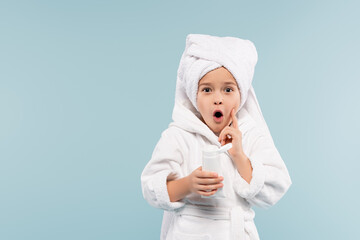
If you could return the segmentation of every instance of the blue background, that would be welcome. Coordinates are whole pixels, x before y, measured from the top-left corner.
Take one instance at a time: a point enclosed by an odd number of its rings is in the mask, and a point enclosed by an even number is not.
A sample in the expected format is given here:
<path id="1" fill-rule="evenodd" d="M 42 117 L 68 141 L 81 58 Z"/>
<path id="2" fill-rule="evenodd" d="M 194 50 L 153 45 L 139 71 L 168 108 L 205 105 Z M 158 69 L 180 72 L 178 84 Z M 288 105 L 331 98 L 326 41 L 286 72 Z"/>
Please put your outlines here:
<path id="1" fill-rule="evenodd" d="M 253 83 L 260 105 L 275 142 L 289 170 L 293 184 L 285 196 L 274 206 L 267 210 L 256 208 L 255 222 L 262 239 L 356 239 L 358 231 L 359 193 L 359 126 L 360 79 L 359 56 L 360 51 L 359 4 L 355 1 L 184 1 L 0 1 L 0 239 L 159 239 L 162 210 L 151 207 L 142 197 L 140 176 L 161 134 L 171 121 L 177 70 L 187 34 L 196 33 L 238 37 L 253 40 L 259 56 Z"/>

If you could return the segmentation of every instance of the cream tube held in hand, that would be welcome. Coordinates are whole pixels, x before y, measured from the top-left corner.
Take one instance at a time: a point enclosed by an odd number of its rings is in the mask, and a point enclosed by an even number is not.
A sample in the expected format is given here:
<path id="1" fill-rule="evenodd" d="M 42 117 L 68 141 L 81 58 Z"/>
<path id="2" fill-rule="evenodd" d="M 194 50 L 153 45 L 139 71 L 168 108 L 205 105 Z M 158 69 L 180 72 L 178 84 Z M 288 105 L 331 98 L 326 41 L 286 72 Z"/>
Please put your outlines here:
<path id="1" fill-rule="evenodd" d="M 222 176 L 222 165 L 220 159 L 220 155 L 228 150 L 232 147 L 232 143 L 229 143 L 219 148 L 213 145 L 211 145 L 203 149 L 202 154 L 203 154 L 202 159 L 202 170 L 204 171 L 208 171 L 215 172 L 219 175 L 217 176 Z M 225 198 L 224 191 L 223 193 L 223 188 L 219 188 L 216 193 L 210 196 L 205 196 L 201 195 L 202 198 Z M 207 190 L 210 191 L 212 190 Z"/>

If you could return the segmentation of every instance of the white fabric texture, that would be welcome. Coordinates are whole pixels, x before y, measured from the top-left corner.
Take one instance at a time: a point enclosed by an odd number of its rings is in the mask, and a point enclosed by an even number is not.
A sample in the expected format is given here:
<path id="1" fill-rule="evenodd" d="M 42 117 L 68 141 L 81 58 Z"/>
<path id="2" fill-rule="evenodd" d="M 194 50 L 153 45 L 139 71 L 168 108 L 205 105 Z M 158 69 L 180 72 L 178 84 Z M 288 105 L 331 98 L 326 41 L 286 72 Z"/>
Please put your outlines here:
<path id="1" fill-rule="evenodd" d="M 244 239 L 260 239 L 253 219 L 255 215 L 252 205 L 264 208 L 272 206 L 280 200 L 292 184 L 288 171 L 274 143 L 266 123 L 263 117 L 251 83 L 257 58 L 257 54 L 254 46 L 250 41 L 231 37 L 219 37 L 197 34 L 189 34 L 186 39 L 186 46 L 180 62 L 176 87 L 175 102 L 172 117 L 173 121 L 167 129 L 163 131 L 150 159 L 141 175 L 141 183 L 143 196 L 152 206 L 163 209 L 164 213 L 160 239 L 164 240 L 179 239 Z M 249 157 L 253 170 L 250 185 L 240 175 L 227 152 L 221 155 L 225 199 L 206 199 L 197 194 L 190 194 L 178 202 L 170 202 L 166 182 L 170 180 L 179 179 L 188 175 L 201 165 L 202 155 L 201 150 L 208 145 L 221 146 L 216 135 L 199 119 L 200 114 L 196 109 L 196 96 L 191 95 L 194 90 L 196 94 L 199 79 L 208 72 L 221 66 L 226 67 L 233 75 L 237 81 L 243 98 L 239 110 L 236 115 L 242 136 L 244 154 Z"/>

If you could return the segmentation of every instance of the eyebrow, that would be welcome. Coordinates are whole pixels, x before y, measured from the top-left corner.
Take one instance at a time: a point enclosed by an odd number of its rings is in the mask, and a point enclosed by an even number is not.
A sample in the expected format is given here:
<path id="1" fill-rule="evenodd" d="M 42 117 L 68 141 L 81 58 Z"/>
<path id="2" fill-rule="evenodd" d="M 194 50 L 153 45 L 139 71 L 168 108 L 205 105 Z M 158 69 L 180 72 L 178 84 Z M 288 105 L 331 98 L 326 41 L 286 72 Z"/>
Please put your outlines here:
<path id="1" fill-rule="evenodd" d="M 224 82 L 225 85 L 235 85 L 235 86 L 237 85 L 233 82 L 231 82 L 227 81 L 229 82 Z M 210 86 L 213 84 L 209 83 L 208 83 L 204 82 L 206 83 L 201 83 L 199 86 L 199 87 L 203 85 L 210 85 Z"/>

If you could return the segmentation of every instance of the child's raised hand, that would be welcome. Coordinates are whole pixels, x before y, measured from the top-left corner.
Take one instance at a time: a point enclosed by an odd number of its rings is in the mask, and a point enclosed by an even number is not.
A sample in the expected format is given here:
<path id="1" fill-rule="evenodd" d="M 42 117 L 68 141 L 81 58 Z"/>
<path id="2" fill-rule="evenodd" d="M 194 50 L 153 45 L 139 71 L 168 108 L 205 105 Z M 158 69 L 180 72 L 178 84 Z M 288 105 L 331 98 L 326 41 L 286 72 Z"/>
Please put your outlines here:
<path id="1" fill-rule="evenodd" d="M 229 153 L 233 159 L 238 157 L 239 156 L 243 155 L 242 140 L 242 134 L 238 127 L 238 124 L 237 119 L 235 114 L 235 110 L 234 108 L 231 112 L 232 125 L 230 126 L 226 126 L 221 132 L 218 139 L 222 146 L 228 143 L 232 143 L 232 148 L 228 150 Z"/>
<path id="2" fill-rule="evenodd" d="M 213 172 L 206 171 L 202 171 L 202 167 L 200 165 L 200 167 L 196 169 L 189 175 L 188 176 L 190 192 L 197 193 L 204 196 L 209 196 L 215 194 L 217 191 L 217 189 L 223 187 L 223 183 L 220 182 L 224 180 L 222 176 L 219 177 L 217 173 Z M 208 192 L 207 191 L 207 190 L 212 190 Z"/>

